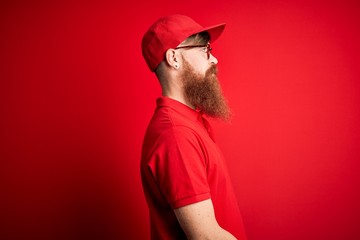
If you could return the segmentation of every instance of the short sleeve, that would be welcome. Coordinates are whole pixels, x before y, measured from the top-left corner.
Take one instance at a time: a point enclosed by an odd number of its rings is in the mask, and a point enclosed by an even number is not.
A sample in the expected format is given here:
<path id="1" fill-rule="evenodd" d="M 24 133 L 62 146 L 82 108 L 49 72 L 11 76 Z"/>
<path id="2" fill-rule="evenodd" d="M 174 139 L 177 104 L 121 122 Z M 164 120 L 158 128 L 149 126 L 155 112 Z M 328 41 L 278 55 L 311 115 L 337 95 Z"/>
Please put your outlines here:
<path id="1" fill-rule="evenodd" d="M 155 181 L 159 189 L 170 205 L 173 209 L 211 198 L 207 177 L 207 166 L 206 155 L 203 150 L 202 143 L 200 139 L 194 131 L 189 128 L 183 127 L 174 127 L 162 134 L 158 140 L 151 158 L 148 164 Z"/>

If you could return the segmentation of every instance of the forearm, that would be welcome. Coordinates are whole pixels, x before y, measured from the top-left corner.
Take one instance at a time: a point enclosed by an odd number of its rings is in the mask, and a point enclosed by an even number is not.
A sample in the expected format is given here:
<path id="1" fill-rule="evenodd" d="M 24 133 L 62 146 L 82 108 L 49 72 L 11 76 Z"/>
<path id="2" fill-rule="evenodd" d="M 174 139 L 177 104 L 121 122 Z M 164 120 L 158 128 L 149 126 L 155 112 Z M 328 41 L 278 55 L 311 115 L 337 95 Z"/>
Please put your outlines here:
<path id="1" fill-rule="evenodd" d="M 209 236 L 211 237 L 207 239 L 211 239 L 214 240 L 212 239 L 227 240 L 236 240 L 236 238 L 229 232 L 219 227 L 219 229 L 215 235 L 213 236 Z"/>
<path id="2" fill-rule="evenodd" d="M 214 213 L 213 206 L 211 200 L 209 199 L 177 209 L 175 209 L 175 214 L 188 239 L 193 240 L 237 240 L 231 233 L 220 227 L 216 220 Z"/>
<path id="3" fill-rule="evenodd" d="M 232 234 L 225 230 L 220 227 L 208 232 L 202 235 L 196 236 L 188 236 L 188 239 L 191 240 L 236 240 L 236 239 Z"/>

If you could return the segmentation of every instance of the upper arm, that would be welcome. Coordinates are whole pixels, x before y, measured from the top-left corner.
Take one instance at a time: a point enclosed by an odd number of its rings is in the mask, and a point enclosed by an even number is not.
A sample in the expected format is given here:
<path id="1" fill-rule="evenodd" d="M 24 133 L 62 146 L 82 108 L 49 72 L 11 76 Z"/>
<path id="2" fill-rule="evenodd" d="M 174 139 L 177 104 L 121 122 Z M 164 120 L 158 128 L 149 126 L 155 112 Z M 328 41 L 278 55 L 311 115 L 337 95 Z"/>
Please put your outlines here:
<path id="1" fill-rule="evenodd" d="M 192 129 L 181 127 L 177 127 L 164 132 L 158 140 L 156 145 L 156 149 L 152 155 L 148 163 L 148 168 L 152 178 L 161 193 L 161 197 L 174 209 L 210 198 L 210 189 L 207 176 L 207 160 L 205 156 L 199 139 Z"/>
<path id="2" fill-rule="evenodd" d="M 210 199 L 181 207 L 174 210 L 176 216 L 179 222 L 179 223 L 189 239 L 199 240 L 212 239 L 218 239 L 231 240 L 236 238 L 228 232 L 220 227 L 217 222 L 215 217 L 213 205 L 211 199 Z"/>

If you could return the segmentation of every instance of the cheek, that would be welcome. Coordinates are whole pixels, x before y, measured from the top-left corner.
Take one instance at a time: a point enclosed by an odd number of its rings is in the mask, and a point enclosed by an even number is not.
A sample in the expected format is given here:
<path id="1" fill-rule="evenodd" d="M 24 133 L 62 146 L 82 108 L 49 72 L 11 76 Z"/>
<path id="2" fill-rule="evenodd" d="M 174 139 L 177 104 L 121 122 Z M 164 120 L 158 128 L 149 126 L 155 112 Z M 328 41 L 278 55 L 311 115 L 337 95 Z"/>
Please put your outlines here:
<path id="1" fill-rule="evenodd" d="M 188 54 L 187 56 L 186 54 L 186 60 L 191 67 L 192 70 L 198 74 L 202 75 L 200 76 L 205 76 L 206 71 L 208 70 L 210 66 L 209 65 L 207 61 L 201 57 L 202 56 Z"/>
<path id="2" fill-rule="evenodd" d="M 203 59 L 197 59 L 194 63 L 193 67 L 197 72 L 198 73 L 202 75 L 205 75 L 206 71 L 209 69 L 209 65 L 205 62 L 204 63 Z"/>

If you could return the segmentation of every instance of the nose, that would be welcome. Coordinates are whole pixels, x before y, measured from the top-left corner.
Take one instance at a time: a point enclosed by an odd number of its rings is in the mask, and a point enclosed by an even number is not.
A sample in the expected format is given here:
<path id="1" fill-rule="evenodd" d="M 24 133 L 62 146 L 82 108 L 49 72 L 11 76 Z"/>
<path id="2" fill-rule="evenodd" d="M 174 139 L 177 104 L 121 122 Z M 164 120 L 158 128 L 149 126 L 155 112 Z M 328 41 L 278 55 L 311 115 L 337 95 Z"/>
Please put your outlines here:
<path id="1" fill-rule="evenodd" d="M 209 59 L 211 63 L 216 65 L 218 62 L 217 58 L 215 57 L 211 54 L 210 55 L 210 59 Z"/>

